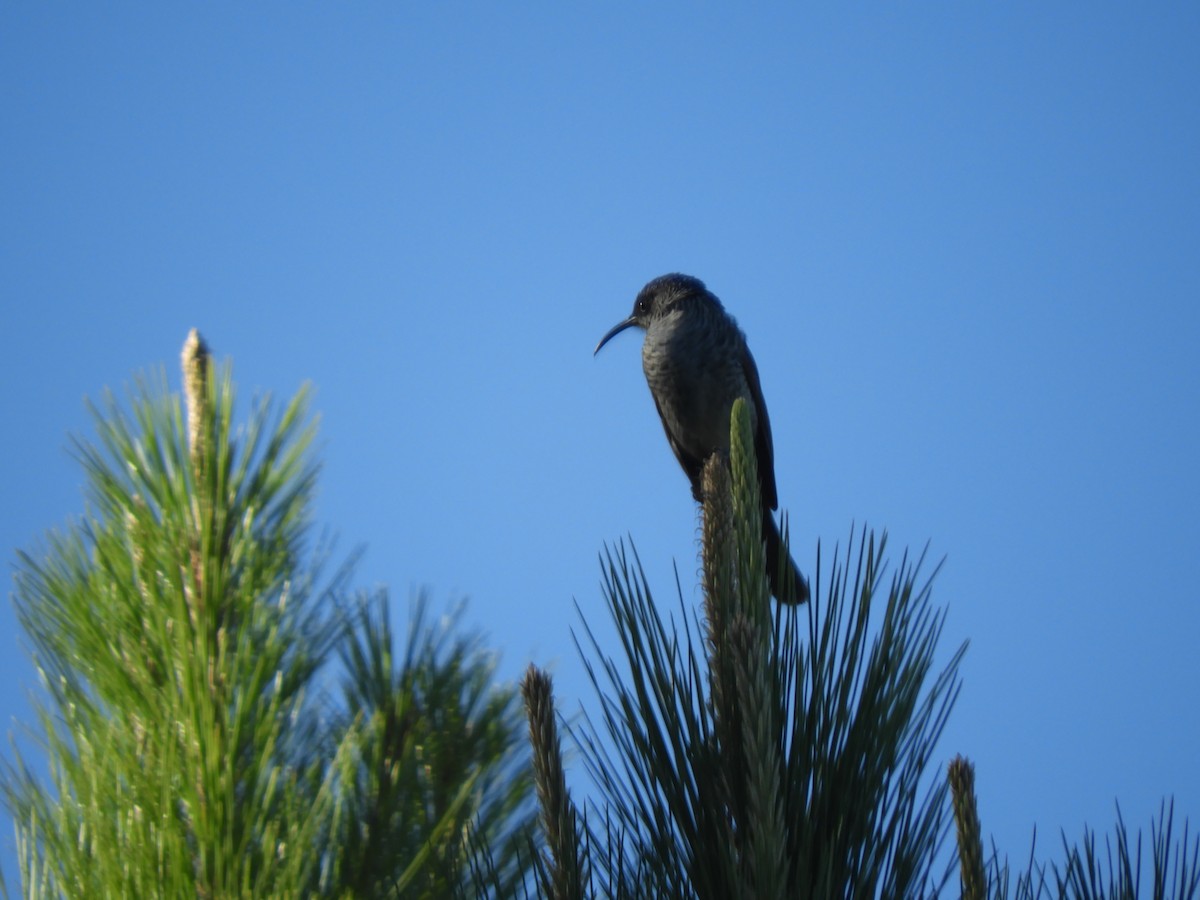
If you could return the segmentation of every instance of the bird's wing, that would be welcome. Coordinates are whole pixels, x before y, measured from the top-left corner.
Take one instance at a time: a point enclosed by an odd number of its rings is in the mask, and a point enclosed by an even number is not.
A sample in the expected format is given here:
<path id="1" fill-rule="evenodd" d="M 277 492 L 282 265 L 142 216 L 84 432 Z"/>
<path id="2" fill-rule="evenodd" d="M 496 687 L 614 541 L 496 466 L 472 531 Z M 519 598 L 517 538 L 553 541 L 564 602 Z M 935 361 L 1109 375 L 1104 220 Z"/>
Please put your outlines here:
<path id="1" fill-rule="evenodd" d="M 742 343 L 741 364 L 755 409 L 757 418 L 757 428 L 755 436 L 755 446 L 762 496 L 764 507 L 773 510 L 778 508 L 777 490 L 774 470 L 772 438 L 767 410 L 756 365 L 747 345 L 743 338 Z"/>
<path id="2" fill-rule="evenodd" d="M 668 420 L 663 411 L 656 395 L 651 393 L 670 446 L 691 484 L 693 496 L 696 501 L 702 503 L 701 476 L 704 461 L 691 454 L 686 450 L 668 425 Z"/>

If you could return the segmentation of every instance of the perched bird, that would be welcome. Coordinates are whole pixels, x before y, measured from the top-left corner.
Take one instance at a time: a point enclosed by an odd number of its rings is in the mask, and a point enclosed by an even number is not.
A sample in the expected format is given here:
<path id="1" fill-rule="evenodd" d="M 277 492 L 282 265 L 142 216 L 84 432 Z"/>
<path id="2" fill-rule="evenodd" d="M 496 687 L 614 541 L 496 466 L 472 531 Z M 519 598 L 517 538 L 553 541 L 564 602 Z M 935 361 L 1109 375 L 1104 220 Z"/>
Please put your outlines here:
<path id="1" fill-rule="evenodd" d="M 770 426 L 757 369 L 741 329 L 700 279 L 681 274 L 668 274 L 650 281 L 637 295 L 632 314 L 607 332 L 595 348 L 594 355 L 617 334 L 635 325 L 646 331 L 641 353 L 644 372 L 670 445 L 690 481 L 694 498 L 702 504 L 701 473 L 706 459 L 716 452 L 729 456 L 731 407 L 737 398 L 744 398 L 750 408 L 763 507 L 762 528 L 766 549 L 766 566 L 772 593 L 780 602 L 799 603 L 808 600 L 809 587 L 790 556 L 786 560 L 792 576 L 785 579 L 780 566 L 781 536 L 771 512 L 778 506 Z"/>

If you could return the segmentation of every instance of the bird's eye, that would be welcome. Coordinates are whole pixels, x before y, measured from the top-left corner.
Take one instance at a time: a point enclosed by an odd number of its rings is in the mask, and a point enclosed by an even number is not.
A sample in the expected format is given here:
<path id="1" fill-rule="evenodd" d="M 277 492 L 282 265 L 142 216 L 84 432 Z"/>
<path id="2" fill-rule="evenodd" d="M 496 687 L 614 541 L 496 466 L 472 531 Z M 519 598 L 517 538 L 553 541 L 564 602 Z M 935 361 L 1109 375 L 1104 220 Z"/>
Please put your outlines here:
<path id="1" fill-rule="evenodd" d="M 650 303 L 648 298 L 643 297 L 639 297 L 636 302 L 636 313 L 643 316 L 649 312 Z"/>

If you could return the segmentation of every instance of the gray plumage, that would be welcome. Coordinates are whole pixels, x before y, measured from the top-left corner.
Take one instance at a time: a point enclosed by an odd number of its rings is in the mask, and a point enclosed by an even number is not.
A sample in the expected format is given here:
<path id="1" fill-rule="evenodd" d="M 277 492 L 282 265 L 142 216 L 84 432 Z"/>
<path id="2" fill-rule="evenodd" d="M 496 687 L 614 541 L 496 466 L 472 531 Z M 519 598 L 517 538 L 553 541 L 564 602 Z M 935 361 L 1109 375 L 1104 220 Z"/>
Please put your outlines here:
<path id="1" fill-rule="evenodd" d="M 780 564 L 781 536 L 771 513 L 778 505 L 770 424 L 756 366 L 742 332 L 717 299 L 698 278 L 673 273 L 652 280 L 638 293 L 632 314 L 609 331 L 596 346 L 596 353 L 615 335 L 634 325 L 646 331 L 641 353 L 644 372 L 671 447 L 691 483 L 694 498 L 702 504 L 701 473 L 705 460 L 716 451 L 728 456 L 730 445 L 730 419 L 733 401 L 744 397 L 750 409 L 763 505 L 763 535 L 765 539 L 767 572 L 774 597 L 784 602 L 803 602 L 808 599 L 808 586 L 792 559 L 786 558 L 792 574 L 785 580 Z"/>

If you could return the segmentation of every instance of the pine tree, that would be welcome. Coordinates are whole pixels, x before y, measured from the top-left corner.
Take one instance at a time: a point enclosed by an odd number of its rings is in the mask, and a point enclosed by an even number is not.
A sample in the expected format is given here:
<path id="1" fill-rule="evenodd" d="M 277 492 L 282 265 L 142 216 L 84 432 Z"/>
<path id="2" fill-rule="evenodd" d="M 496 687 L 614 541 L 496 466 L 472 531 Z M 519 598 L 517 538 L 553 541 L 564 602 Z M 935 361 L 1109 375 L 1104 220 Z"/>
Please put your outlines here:
<path id="1" fill-rule="evenodd" d="M 1186 819 L 1180 835 L 1174 833 L 1174 801 L 1164 802 L 1157 817 L 1151 820 L 1148 865 L 1143 871 L 1142 832 L 1130 836 L 1118 806 L 1115 834 L 1105 837 L 1103 854 L 1097 850 L 1096 832 L 1086 827 L 1080 844 L 1073 844 L 1064 831 L 1061 836 L 1064 862 L 1037 863 L 1035 855 L 1036 833 L 1025 871 L 1015 870 L 993 845 L 993 854 L 985 864 L 974 790 L 974 769 L 968 761 L 959 756 L 950 764 L 948 776 L 953 796 L 961 871 L 962 897 L 971 900 L 1049 900 L 1054 897 L 1075 900 L 1129 900 L 1143 896 L 1157 900 L 1194 900 L 1200 896 L 1200 835 L 1190 835 Z"/>
<path id="2" fill-rule="evenodd" d="M 946 780 L 938 777 L 932 753 L 960 688 L 957 670 L 967 645 L 961 645 L 935 675 L 934 659 L 944 617 L 930 606 L 931 578 L 918 577 L 925 559 L 903 557 L 885 592 L 885 540 L 864 529 L 832 565 L 825 585 L 819 554 L 811 604 L 772 608 L 765 575 L 754 454 L 747 412 L 740 402 L 734 406 L 730 460 L 710 459 L 704 469 L 703 608 L 698 617 L 679 595 L 679 620 L 660 615 L 635 553 L 620 547 L 602 557 L 605 593 L 621 642 L 619 657 L 607 654 L 589 629 L 580 650 L 600 699 L 601 715 L 572 731 L 600 797 L 577 808 L 567 785 L 550 678 L 532 666 L 523 682 L 540 806 L 544 851 L 536 858 L 539 893 L 550 898 L 926 898 L 958 895 L 969 900 L 1200 898 L 1200 837 L 1173 834 L 1173 808 L 1165 806 L 1151 826 L 1150 866 L 1142 872 L 1141 835 L 1131 840 L 1118 813 L 1117 831 L 1100 852 L 1090 829 L 1079 846 L 1062 837 L 1065 861 L 1014 872 L 996 851 L 985 861 L 974 791 L 974 768 L 961 756 L 950 763 Z M 952 816 L 956 826 L 959 879 L 941 853 Z"/>
<path id="3" fill-rule="evenodd" d="M 427 626 L 418 600 L 399 659 L 385 595 L 355 596 L 348 593 L 349 563 L 325 578 L 329 547 L 312 545 L 311 506 L 317 471 L 310 452 L 315 430 L 303 389 L 278 414 L 268 397 L 255 404 L 244 427 L 235 426 L 231 369 L 215 367 L 195 331 L 183 348 L 184 404 L 168 393 L 164 377 L 139 380 L 125 405 L 110 394 L 94 413 L 99 444 L 78 441 L 75 448 L 88 477 L 87 512 L 35 552 L 19 555 L 14 599 L 44 687 L 38 735 L 47 756 L 48 776 L 18 758 L 4 779 L 4 798 L 17 823 L 22 885 L 27 896 L 125 897 L 448 896 L 466 892 L 475 872 L 487 872 L 494 892 L 505 897 L 523 880 L 522 852 L 529 788 L 516 691 L 492 688 L 493 664 L 477 638 Z"/>
<path id="4" fill-rule="evenodd" d="M 965 645 L 936 673 L 933 659 L 943 617 L 929 607 L 929 580 L 920 578 L 923 561 L 904 558 L 885 589 L 885 540 L 866 530 L 832 566 L 827 586 L 818 561 L 812 603 L 801 607 L 772 606 L 765 572 L 753 444 L 746 409 L 740 401 L 734 408 L 730 460 L 713 457 L 704 470 L 703 578 L 705 594 L 701 619 L 680 599 L 679 624 L 660 615 L 635 554 L 619 548 L 603 557 L 606 596 L 622 642 L 620 659 L 608 656 L 588 630 L 589 670 L 601 701 L 600 724 L 589 721 L 573 732 L 601 798 L 580 814 L 566 790 L 556 736 L 548 740 L 554 715 L 543 676 L 532 671 L 524 683 L 548 851 L 540 861 L 541 891 L 547 897 L 803 898 L 935 896 L 948 881 L 950 868 L 938 858 L 949 824 L 946 784 L 926 775 L 933 749 L 958 691 L 957 670 Z"/>

